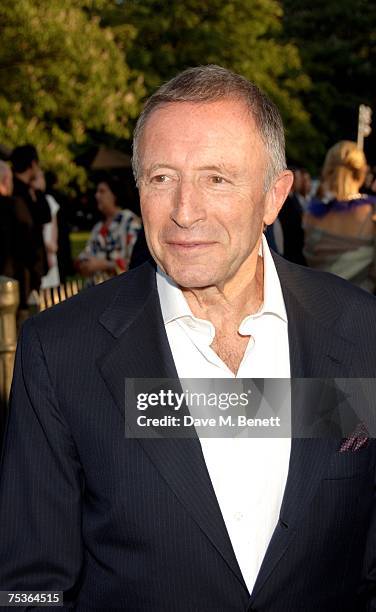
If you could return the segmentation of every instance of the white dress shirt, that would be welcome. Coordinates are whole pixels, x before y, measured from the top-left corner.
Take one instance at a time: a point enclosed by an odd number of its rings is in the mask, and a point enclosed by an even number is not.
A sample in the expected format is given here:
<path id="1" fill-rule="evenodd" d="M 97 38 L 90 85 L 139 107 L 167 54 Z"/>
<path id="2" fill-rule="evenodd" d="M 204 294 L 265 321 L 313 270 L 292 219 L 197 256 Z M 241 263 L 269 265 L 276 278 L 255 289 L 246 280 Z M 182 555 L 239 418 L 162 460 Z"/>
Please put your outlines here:
<path id="1" fill-rule="evenodd" d="M 251 593 L 272 534 L 277 523 L 287 477 L 291 445 L 290 438 L 255 438 L 201 438 L 200 442 L 207 467 L 238 563 L 247 586 Z M 279 280 L 267 242 L 263 235 L 261 252 L 264 260 L 264 302 L 259 311 L 244 318 L 239 327 L 239 334 L 251 336 L 236 376 L 220 358 L 211 347 L 215 334 L 215 327 L 210 321 L 196 318 L 192 313 L 182 292 L 174 282 L 161 271 L 157 269 L 157 285 L 165 327 L 179 378 L 290 378 L 290 367 L 286 309 Z"/>

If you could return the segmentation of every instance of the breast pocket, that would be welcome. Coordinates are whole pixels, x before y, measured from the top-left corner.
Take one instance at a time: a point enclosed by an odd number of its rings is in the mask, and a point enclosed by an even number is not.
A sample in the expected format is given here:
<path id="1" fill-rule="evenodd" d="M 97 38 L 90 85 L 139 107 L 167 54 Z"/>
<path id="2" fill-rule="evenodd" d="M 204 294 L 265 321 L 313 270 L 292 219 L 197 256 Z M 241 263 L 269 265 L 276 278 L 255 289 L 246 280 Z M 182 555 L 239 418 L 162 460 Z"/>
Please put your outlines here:
<path id="1" fill-rule="evenodd" d="M 333 455 L 324 478 L 325 480 L 344 479 L 356 478 L 362 475 L 366 475 L 369 471 L 375 471 L 375 454 L 373 451 L 372 445 L 368 441 L 368 445 L 358 450 L 354 451 L 337 452 Z"/>

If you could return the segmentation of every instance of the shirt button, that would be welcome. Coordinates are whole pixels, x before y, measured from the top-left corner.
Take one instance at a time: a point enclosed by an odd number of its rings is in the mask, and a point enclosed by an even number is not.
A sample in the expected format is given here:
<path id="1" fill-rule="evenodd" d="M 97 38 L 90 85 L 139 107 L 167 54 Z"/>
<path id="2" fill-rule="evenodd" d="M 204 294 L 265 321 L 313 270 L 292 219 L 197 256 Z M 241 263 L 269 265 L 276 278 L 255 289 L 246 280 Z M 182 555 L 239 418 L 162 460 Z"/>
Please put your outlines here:
<path id="1" fill-rule="evenodd" d="M 240 521 L 244 518 L 244 514 L 241 512 L 236 512 L 234 515 L 234 517 L 236 521 Z"/>

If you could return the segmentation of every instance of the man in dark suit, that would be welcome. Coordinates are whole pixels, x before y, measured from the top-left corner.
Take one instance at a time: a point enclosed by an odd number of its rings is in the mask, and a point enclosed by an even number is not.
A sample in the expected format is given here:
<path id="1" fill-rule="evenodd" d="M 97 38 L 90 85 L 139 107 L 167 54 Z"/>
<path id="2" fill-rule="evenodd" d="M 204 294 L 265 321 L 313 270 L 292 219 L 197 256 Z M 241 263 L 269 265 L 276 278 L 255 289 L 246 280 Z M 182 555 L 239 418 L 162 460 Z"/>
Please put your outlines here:
<path id="1" fill-rule="evenodd" d="M 12 153 L 11 160 L 14 177 L 13 194 L 15 211 L 17 222 L 17 237 L 18 265 L 16 277 L 20 285 L 20 309 L 26 309 L 31 291 L 35 290 L 39 291 L 42 277 L 48 272 L 48 265 L 46 251 L 43 238 L 43 225 L 51 221 L 51 215 L 49 206 L 45 196 L 45 188 L 44 179 L 39 166 L 39 160 L 37 152 L 33 145 L 24 145 L 15 148 Z"/>
<path id="2" fill-rule="evenodd" d="M 221 377 L 289 374 L 293 377 L 374 377 L 376 316 L 375 299 L 336 277 L 304 269 L 271 254 L 262 236 L 263 226 L 273 222 L 291 186 L 291 174 L 284 169 L 282 122 L 273 104 L 252 84 L 222 68 L 210 66 L 187 70 L 164 86 L 148 101 L 135 134 L 134 161 L 148 246 L 159 269 L 148 262 L 124 275 L 91 289 L 25 323 L 19 343 L 0 483 L 0 590 L 64 590 L 64 606 L 79 610 L 175 611 L 357 612 L 375 609 L 376 560 L 375 443 L 363 433 L 343 440 L 332 437 L 268 441 L 254 439 L 210 441 L 172 437 L 130 438 L 123 434 L 131 412 L 124 395 L 124 379 L 170 379 L 219 371 Z M 298 412 L 304 411 L 309 398 L 299 395 Z"/>

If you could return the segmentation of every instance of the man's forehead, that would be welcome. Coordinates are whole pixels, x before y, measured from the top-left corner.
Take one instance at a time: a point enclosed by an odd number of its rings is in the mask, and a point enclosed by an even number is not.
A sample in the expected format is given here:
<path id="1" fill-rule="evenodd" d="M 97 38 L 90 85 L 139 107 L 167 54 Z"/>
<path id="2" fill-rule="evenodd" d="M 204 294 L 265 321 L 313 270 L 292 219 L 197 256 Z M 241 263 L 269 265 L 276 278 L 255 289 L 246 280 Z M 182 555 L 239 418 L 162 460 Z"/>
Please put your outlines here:
<path id="1" fill-rule="evenodd" d="M 254 121 L 253 117 L 245 100 L 229 97 L 225 97 L 217 100 L 195 101 L 175 101 L 162 103 L 154 108 L 147 119 L 146 124 L 153 119 L 153 123 L 164 121 L 165 117 L 169 115 L 179 115 L 198 120 L 202 115 L 216 117 L 220 118 L 220 116 L 229 113 L 237 116 L 242 115 L 244 119 L 251 118 L 252 124 Z"/>
<path id="2" fill-rule="evenodd" d="M 155 109 L 147 119 L 141 139 L 141 146 L 144 154 L 150 151 L 150 147 L 160 149 L 168 149 L 180 146 L 186 150 L 196 151 L 200 149 L 203 153 L 217 148 L 222 150 L 217 157 L 226 156 L 230 153 L 229 146 L 232 151 L 246 147 L 259 145 L 263 148 L 263 143 L 253 117 L 249 113 L 244 102 L 226 99 L 213 102 L 196 103 L 190 102 L 175 102 L 164 105 Z M 143 145 L 147 144 L 146 151 Z"/>

